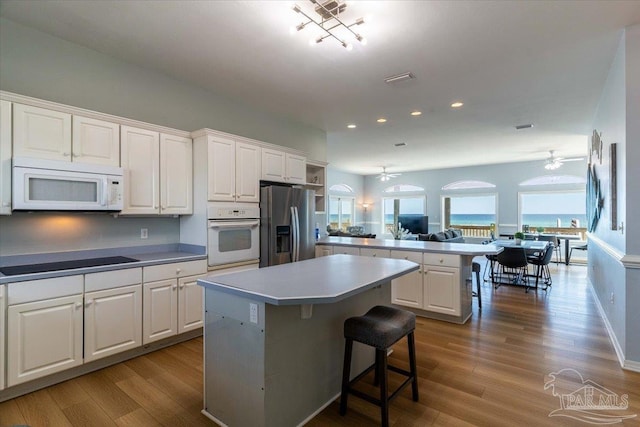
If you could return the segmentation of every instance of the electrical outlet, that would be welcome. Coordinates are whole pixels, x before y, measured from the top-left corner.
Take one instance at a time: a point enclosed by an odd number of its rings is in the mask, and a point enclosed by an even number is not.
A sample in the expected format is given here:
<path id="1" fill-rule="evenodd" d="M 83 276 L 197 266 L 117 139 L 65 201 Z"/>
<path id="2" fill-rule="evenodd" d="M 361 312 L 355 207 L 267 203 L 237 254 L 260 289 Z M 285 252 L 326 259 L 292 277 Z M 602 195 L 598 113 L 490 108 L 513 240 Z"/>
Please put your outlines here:
<path id="1" fill-rule="evenodd" d="M 140 238 L 143 239 L 147 239 L 148 237 L 148 229 L 146 228 L 141 228 L 140 231 Z"/>
<path id="2" fill-rule="evenodd" d="M 257 324 L 258 322 L 258 305 L 255 303 L 250 303 L 250 322 L 253 323 Z"/>
<path id="3" fill-rule="evenodd" d="M 614 304 L 614 294 L 612 291 L 610 294 L 610 303 L 613 304 Z"/>

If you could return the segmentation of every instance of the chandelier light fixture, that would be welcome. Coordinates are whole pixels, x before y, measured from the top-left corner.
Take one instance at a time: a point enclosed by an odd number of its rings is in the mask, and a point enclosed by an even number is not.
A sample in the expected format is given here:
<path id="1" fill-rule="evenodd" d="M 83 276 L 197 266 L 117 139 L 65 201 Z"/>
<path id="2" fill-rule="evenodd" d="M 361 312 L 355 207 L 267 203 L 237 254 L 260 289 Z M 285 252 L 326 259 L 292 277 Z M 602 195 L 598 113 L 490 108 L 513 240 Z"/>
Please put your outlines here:
<path id="1" fill-rule="evenodd" d="M 347 7 L 347 3 L 339 0 L 307 0 L 314 5 L 314 11 L 318 16 L 314 18 L 313 13 L 304 11 L 301 7 L 294 3 L 291 8 L 296 12 L 304 16 L 307 20 L 291 28 L 291 33 L 293 34 L 302 30 L 307 26 L 311 24 L 317 26 L 322 30 L 322 34 L 310 40 L 308 44 L 312 45 L 320 43 L 325 39 L 330 37 L 335 39 L 344 47 L 348 50 L 352 50 L 353 46 L 344 39 L 339 32 L 345 32 L 345 30 L 363 45 L 366 45 L 366 39 L 361 35 L 353 30 L 352 27 L 361 25 L 365 23 L 365 19 L 361 17 L 357 19 L 351 24 L 347 24 L 338 16 L 345 11 Z"/>

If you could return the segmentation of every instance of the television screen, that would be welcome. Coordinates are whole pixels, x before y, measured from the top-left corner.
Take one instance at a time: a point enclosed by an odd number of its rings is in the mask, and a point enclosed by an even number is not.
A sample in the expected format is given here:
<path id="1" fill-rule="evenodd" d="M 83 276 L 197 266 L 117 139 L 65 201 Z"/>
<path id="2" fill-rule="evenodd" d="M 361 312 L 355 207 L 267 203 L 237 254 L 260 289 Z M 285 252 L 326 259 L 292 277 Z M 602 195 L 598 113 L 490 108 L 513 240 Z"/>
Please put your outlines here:
<path id="1" fill-rule="evenodd" d="M 428 234 L 428 216 L 424 215 L 416 214 L 404 214 L 398 216 L 398 221 L 401 225 L 401 227 L 408 230 L 413 234 Z"/>

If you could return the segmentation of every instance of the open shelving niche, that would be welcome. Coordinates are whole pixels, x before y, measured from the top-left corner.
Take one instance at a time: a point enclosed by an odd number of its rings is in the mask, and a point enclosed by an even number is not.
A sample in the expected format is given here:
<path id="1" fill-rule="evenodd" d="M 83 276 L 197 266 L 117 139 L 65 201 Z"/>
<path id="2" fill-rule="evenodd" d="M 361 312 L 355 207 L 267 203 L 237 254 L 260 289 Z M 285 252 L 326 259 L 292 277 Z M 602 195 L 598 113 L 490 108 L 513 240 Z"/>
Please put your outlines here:
<path id="1" fill-rule="evenodd" d="M 316 214 L 326 214 L 326 169 L 327 163 L 316 161 L 307 161 L 306 170 L 306 188 L 315 190 Z"/>

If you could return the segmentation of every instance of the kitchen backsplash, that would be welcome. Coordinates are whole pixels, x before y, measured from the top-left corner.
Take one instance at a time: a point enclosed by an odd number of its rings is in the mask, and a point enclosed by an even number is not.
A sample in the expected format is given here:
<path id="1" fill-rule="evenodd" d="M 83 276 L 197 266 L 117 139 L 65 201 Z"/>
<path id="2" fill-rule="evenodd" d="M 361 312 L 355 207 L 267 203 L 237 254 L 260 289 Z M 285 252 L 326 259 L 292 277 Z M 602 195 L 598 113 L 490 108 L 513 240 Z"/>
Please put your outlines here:
<path id="1" fill-rule="evenodd" d="M 180 219 L 171 217 L 149 218 L 127 217 L 114 217 L 109 214 L 45 212 L 15 212 L 10 216 L 0 216 L 0 256 L 68 251 L 133 246 L 180 243 Z M 141 229 L 147 229 L 147 239 L 141 239 Z"/>

